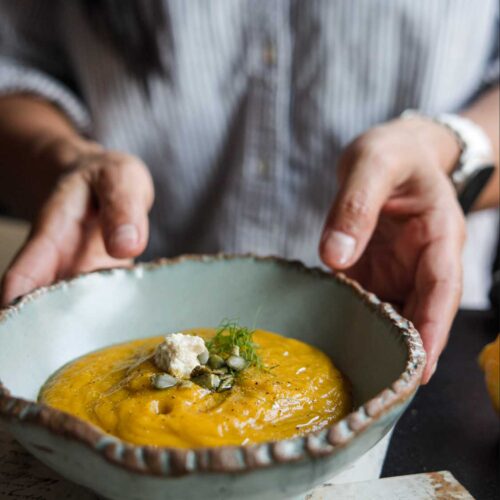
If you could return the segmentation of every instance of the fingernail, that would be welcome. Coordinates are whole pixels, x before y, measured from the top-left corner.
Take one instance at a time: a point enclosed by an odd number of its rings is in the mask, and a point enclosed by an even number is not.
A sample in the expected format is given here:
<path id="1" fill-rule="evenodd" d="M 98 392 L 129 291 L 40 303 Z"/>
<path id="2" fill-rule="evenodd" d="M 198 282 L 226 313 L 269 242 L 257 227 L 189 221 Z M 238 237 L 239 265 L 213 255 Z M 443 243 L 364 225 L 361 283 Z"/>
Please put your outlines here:
<path id="1" fill-rule="evenodd" d="M 110 245 L 113 247 L 118 247 L 135 245 L 137 243 L 139 235 L 137 229 L 134 225 L 130 224 L 123 224 L 114 230 L 111 236 L 110 241 Z"/>
<path id="2" fill-rule="evenodd" d="M 353 256 L 356 248 L 356 240 L 351 236 L 339 231 L 333 231 L 325 236 L 325 250 L 330 259 L 337 265 L 342 266 L 346 264 Z"/>
<path id="3" fill-rule="evenodd" d="M 430 373 L 430 377 L 432 377 L 436 371 L 438 362 L 435 362 L 432 368 Z"/>

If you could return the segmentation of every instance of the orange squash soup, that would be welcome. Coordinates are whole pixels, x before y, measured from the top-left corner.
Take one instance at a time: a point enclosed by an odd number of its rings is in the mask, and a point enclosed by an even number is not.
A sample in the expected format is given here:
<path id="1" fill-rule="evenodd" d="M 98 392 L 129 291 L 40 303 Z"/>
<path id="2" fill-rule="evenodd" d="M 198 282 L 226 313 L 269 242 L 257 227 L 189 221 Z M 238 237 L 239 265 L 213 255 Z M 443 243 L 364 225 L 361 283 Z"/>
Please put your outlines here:
<path id="1" fill-rule="evenodd" d="M 259 357 L 258 363 L 249 358 L 245 361 L 237 347 L 221 368 L 198 367 L 189 380 L 174 379 L 157 366 L 155 353 L 165 337 L 146 338 L 116 345 L 91 353 L 68 364 L 50 378 L 40 392 L 40 401 L 74 415 L 99 427 L 108 433 L 135 444 L 184 448 L 247 444 L 291 438 L 321 429 L 345 416 L 351 409 L 349 383 L 323 352 L 305 343 L 262 330 L 256 330 L 253 334 L 253 344 Z M 205 328 L 182 332 L 201 337 L 209 345 L 217 330 Z M 209 361 L 203 360 L 214 367 L 218 357 L 212 355 Z"/>

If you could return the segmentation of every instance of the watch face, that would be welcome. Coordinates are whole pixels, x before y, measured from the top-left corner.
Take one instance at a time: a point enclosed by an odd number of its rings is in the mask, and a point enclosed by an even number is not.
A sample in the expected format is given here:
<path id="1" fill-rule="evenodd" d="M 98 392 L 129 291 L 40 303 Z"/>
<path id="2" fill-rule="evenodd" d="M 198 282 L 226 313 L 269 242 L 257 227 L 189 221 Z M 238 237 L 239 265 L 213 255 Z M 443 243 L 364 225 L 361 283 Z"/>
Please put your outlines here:
<path id="1" fill-rule="evenodd" d="M 493 174 L 494 170 L 494 165 L 485 165 L 474 172 L 466 179 L 458 189 L 458 200 L 464 213 L 468 213 Z"/>

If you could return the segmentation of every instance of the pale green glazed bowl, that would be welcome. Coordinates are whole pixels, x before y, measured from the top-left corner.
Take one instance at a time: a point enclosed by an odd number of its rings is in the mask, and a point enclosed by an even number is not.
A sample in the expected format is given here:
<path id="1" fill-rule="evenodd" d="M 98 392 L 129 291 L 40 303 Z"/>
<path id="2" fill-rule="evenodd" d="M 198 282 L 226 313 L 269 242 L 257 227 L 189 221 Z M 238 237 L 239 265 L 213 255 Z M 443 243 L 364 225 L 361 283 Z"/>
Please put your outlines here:
<path id="1" fill-rule="evenodd" d="M 191 256 L 139 265 L 133 268 L 96 272 L 35 291 L 0 313 L 0 417 L 15 438 L 34 455 L 67 478 L 88 487 L 110 499 L 123 500 L 218 499 L 272 499 L 297 497 L 334 475 L 370 449 L 385 435 L 405 409 L 418 387 L 425 361 L 421 340 L 411 323 L 399 316 L 393 309 L 342 276 L 335 276 L 281 259 L 218 255 L 214 256 Z M 355 410 L 343 420 L 319 433 L 299 438 L 250 446 L 187 450 L 136 446 L 122 442 L 71 416 L 35 402 L 40 387 L 55 370 L 76 357 L 111 344 L 188 328 L 218 325 L 222 318 L 236 318 L 243 324 L 255 326 L 307 341 L 325 351 L 352 382 Z"/>

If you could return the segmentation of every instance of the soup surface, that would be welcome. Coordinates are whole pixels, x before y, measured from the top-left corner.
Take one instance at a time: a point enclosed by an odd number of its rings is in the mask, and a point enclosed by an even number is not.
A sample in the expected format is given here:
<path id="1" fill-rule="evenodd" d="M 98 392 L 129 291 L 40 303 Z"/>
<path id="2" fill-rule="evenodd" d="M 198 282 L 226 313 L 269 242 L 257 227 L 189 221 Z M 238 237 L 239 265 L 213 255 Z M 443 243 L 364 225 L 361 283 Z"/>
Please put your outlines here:
<path id="1" fill-rule="evenodd" d="M 306 343 L 257 329 L 253 337 L 265 368 L 250 367 L 239 374 L 231 390 L 224 392 L 212 392 L 191 382 L 162 390 L 154 389 L 151 384 L 152 376 L 160 371 L 153 362 L 152 355 L 163 337 L 147 338 L 109 347 L 75 360 L 54 374 L 46 383 L 40 393 L 40 400 L 98 426 L 108 433 L 133 443 L 184 448 L 247 444 L 289 438 L 321 429 L 345 416 L 351 409 L 349 384 L 324 353 Z M 214 335 L 215 330 L 206 328 L 186 332 L 208 339 Z"/>

